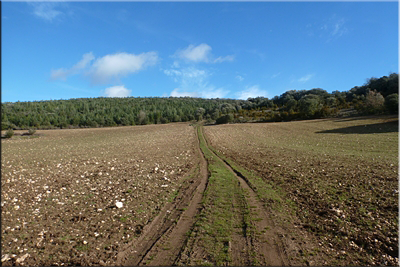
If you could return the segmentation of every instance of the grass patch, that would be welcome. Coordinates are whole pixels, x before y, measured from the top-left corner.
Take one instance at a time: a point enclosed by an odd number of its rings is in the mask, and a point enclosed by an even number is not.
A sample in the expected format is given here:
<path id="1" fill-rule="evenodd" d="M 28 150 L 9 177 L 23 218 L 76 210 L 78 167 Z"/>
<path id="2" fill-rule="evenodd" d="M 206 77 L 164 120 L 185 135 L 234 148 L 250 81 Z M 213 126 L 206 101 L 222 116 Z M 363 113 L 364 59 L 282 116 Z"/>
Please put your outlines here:
<path id="1" fill-rule="evenodd" d="M 226 167 L 223 162 L 219 159 L 208 149 L 200 127 L 197 128 L 200 142 L 200 147 L 208 163 L 208 168 L 210 175 L 208 185 L 202 200 L 204 208 L 197 224 L 202 236 L 203 247 L 211 257 L 212 261 L 212 265 L 225 265 L 231 263 L 231 257 L 229 249 L 229 243 L 231 240 L 231 235 L 234 231 L 235 224 L 232 203 L 237 195 L 243 194 L 237 182 L 236 178 Z M 204 262 L 200 265 L 206 264 L 208 266 L 209 262 Z"/>
<path id="2" fill-rule="evenodd" d="M 256 193 L 260 200 L 266 203 L 271 203 L 275 204 L 270 206 L 279 211 L 284 211 L 283 206 L 285 201 L 283 201 L 286 197 L 283 191 L 280 187 L 276 186 L 274 189 L 272 184 L 265 181 L 254 173 L 243 168 L 238 165 L 230 159 L 226 157 L 220 153 L 210 146 L 210 149 L 221 158 L 230 165 L 233 170 L 238 173 L 245 177 L 249 185 Z M 288 199 L 287 201 L 289 202 L 291 207 L 295 209 L 295 203 Z"/>

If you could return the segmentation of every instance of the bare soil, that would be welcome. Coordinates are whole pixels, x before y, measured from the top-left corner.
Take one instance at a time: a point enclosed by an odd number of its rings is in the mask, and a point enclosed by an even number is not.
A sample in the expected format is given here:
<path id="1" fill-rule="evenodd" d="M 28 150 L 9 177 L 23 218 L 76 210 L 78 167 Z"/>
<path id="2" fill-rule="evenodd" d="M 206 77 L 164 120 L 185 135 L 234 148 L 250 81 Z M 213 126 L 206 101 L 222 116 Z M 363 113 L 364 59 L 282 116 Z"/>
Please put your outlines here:
<path id="1" fill-rule="evenodd" d="M 39 266 L 62 265 L 115 265 L 118 255 L 128 244 L 142 235 L 145 226 L 149 224 L 165 205 L 171 202 L 182 185 L 182 181 L 196 165 L 196 137 L 192 128 L 185 124 L 169 124 L 143 126 L 112 128 L 37 131 L 40 136 L 36 138 L 19 137 L 2 140 L 2 175 L 1 179 L 2 193 L 1 205 L 2 219 L 2 265 L 24 265 Z M 119 208 L 120 202 L 123 206 Z"/>
<path id="2" fill-rule="evenodd" d="M 300 220 L 300 225 L 292 224 L 293 231 L 298 229 L 316 238 L 317 245 L 301 252 L 308 255 L 327 255 L 327 265 L 398 265 L 398 119 L 391 117 L 378 117 L 320 120 L 282 123 L 227 125 L 204 127 L 211 145 L 219 152 L 249 170 L 253 171 L 267 183 L 284 194 L 295 210 L 295 217 Z M 308 264 L 316 264 L 308 260 Z M 290 234 L 290 228 L 285 229 Z"/>
<path id="3" fill-rule="evenodd" d="M 183 182 L 176 197 L 172 202 L 165 205 L 159 215 L 155 218 L 153 222 L 145 227 L 141 237 L 128 244 L 124 250 L 119 253 L 119 259 L 116 265 L 122 265 L 133 266 L 144 265 L 161 266 L 159 265 L 170 266 L 175 265 L 179 260 L 183 249 L 187 241 L 187 234 L 192 227 L 201 208 L 201 201 L 208 179 L 207 163 L 202 155 L 199 145 L 197 145 L 196 153 L 198 168 L 194 168 L 187 178 Z"/>
<path id="4" fill-rule="evenodd" d="M 340 265 L 398 265 L 398 119 L 391 117 L 366 117 L 279 123 L 253 123 L 230 125 L 206 126 L 200 131 L 186 123 L 112 128 L 38 131 L 34 136 L 21 136 L 22 131 L 10 139 L 2 139 L 2 265 L 67 266 L 205 265 L 261 266 Z"/>

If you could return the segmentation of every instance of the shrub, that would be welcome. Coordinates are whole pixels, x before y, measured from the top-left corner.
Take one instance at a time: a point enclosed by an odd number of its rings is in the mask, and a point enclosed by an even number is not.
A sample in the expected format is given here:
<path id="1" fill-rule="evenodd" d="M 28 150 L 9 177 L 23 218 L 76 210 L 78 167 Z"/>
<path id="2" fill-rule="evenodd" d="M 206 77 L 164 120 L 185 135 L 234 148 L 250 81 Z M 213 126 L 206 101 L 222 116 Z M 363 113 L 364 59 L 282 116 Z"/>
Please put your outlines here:
<path id="1" fill-rule="evenodd" d="M 14 135 L 14 131 L 11 129 L 10 129 L 6 131 L 5 136 L 6 138 L 10 138 Z"/>
<path id="2" fill-rule="evenodd" d="M 27 134 L 30 135 L 32 135 L 36 133 L 36 130 L 34 129 L 29 129 Z"/>
<path id="3" fill-rule="evenodd" d="M 234 118 L 232 114 L 228 114 L 220 117 L 216 120 L 216 124 L 223 124 L 228 123 L 233 121 L 233 117 Z"/>
<path id="4" fill-rule="evenodd" d="M 375 90 L 368 92 L 366 97 L 365 98 L 364 111 L 369 114 L 376 114 L 382 112 L 384 105 L 385 98 L 378 92 Z"/>
<path id="5" fill-rule="evenodd" d="M 384 104 L 386 109 L 387 109 L 389 113 L 394 114 L 398 114 L 398 94 L 394 93 L 395 94 L 391 94 L 386 97 L 385 100 Z"/>
<path id="6" fill-rule="evenodd" d="M 298 103 L 299 107 L 299 111 L 301 112 L 302 116 L 307 117 L 312 117 L 313 115 L 321 110 L 322 106 L 320 99 L 317 95 L 305 95 L 300 99 Z"/>
<path id="7" fill-rule="evenodd" d="M 2 130 L 6 130 L 10 128 L 10 122 L 6 121 L 2 121 L 1 124 L 1 126 Z"/>

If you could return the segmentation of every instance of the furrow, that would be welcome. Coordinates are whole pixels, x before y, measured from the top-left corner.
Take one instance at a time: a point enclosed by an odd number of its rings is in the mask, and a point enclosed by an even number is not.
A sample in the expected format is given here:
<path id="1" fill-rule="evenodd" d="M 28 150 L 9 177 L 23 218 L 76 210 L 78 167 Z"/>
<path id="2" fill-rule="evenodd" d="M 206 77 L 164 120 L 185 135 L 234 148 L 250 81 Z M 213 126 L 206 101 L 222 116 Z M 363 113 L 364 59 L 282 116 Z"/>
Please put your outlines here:
<path id="1" fill-rule="evenodd" d="M 199 167 L 195 169 L 183 183 L 176 198 L 172 202 L 166 204 L 150 224 L 144 227 L 142 234 L 138 239 L 128 244 L 124 250 L 118 254 L 118 265 L 132 266 L 145 265 L 172 265 L 179 257 L 187 241 L 187 233 L 192 227 L 196 219 L 196 215 L 199 211 L 203 193 L 206 188 L 208 180 L 207 164 L 201 151 L 198 145 Z"/>

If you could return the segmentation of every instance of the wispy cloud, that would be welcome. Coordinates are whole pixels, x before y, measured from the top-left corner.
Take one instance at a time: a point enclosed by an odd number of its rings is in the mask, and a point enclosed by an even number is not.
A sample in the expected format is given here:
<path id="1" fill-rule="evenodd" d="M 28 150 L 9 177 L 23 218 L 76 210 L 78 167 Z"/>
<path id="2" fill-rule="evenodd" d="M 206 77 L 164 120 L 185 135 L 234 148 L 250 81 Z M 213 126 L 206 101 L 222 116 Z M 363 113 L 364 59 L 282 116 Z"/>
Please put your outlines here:
<path id="1" fill-rule="evenodd" d="M 240 81 L 240 82 L 244 80 L 244 79 L 241 75 L 237 75 L 235 78 Z"/>
<path id="2" fill-rule="evenodd" d="M 341 19 L 339 19 L 333 24 L 333 28 L 330 34 L 335 37 L 335 36 L 339 37 L 346 33 L 348 31 L 346 27 L 345 26 L 345 21 L 342 17 Z"/>
<path id="3" fill-rule="evenodd" d="M 216 88 L 213 86 L 208 86 L 210 87 L 206 88 L 199 93 L 201 93 L 201 97 L 206 98 L 222 98 L 226 97 L 226 96 L 229 92 L 229 90 L 226 90 L 222 88 Z"/>
<path id="4" fill-rule="evenodd" d="M 179 88 L 175 88 L 171 93 L 170 96 L 175 97 L 200 97 L 197 92 L 188 92 L 180 91 L 180 89 Z"/>
<path id="5" fill-rule="evenodd" d="M 246 87 L 246 89 L 238 92 L 234 95 L 236 95 L 238 99 L 242 99 L 245 100 L 249 98 L 249 97 L 253 98 L 261 96 L 266 97 L 268 94 L 266 90 L 263 90 L 259 88 L 259 85 L 254 85 L 250 87 Z"/>
<path id="6" fill-rule="evenodd" d="M 345 35 L 349 32 L 349 30 L 346 24 L 347 20 L 343 17 L 338 16 L 337 14 L 333 14 L 333 15 L 329 17 L 318 23 L 310 23 L 305 26 L 305 29 L 309 37 L 310 36 L 317 36 L 326 40 L 326 43 Z"/>
<path id="7" fill-rule="evenodd" d="M 46 20 L 50 22 L 57 17 L 63 14 L 59 9 L 57 10 L 58 6 L 59 8 L 59 3 L 55 2 L 28 2 L 32 7 L 33 5 L 33 14 L 38 17 L 42 19 Z"/>
<path id="8" fill-rule="evenodd" d="M 107 97 L 127 97 L 131 95 L 132 90 L 129 90 L 122 85 L 120 86 L 113 86 L 105 89 L 103 95 L 105 95 Z"/>
<path id="9" fill-rule="evenodd" d="M 235 57 L 233 56 L 235 55 L 230 55 L 222 57 L 222 56 L 216 58 L 215 59 L 211 53 L 212 47 L 207 44 L 203 43 L 197 46 L 190 44 L 187 48 L 178 50 L 173 56 L 181 59 L 187 62 L 194 62 L 217 63 L 221 63 L 227 61 L 233 61 Z"/>
<path id="10" fill-rule="evenodd" d="M 249 53 L 255 55 L 261 59 L 262 61 L 265 60 L 266 56 L 265 53 L 261 52 L 256 49 L 251 49 L 249 50 L 245 50 Z"/>
<path id="11" fill-rule="evenodd" d="M 310 80 L 314 75 L 315 74 L 310 74 L 306 75 L 297 80 L 299 82 L 304 83 Z"/>
<path id="12" fill-rule="evenodd" d="M 282 73 L 280 72 L 275 74 L 274 74 L 270 77 L 273 79 L 277 77 Z"/>
<path id="13" fill-rule="evenodd" d="M 183 91 L 179 88 L 175 88 L 171 93 L 170 96 L 177 97 L 197 97 L 210 99 L 211 98 L 224 98 L 229 92 L 229 91 L 222 88 L 209 87 L 201 90 L 195 91 Z"/>
<path id="14" fill-rule="evenodd" d="M 122 53 L 110 54 L 98 59 L 94 62 L 92 67 L 88 74 L 91 79 L 92 83 L 97 84 L 104 84 L 109 82 L 114 79 L 119 79 L 119 78 L 139 71 L 149 66 L 155 65 L 159 60 L 158 56 L 156 52 L 148 52 L 135 55 L 136 54 Z"/>
<path id="15" fill-rule="evenodd" d="M 329 18 L 321 25 L 319 30 L 320 32 L 320 37 L 325 38 L 327 42 L 329 42 L 340 37 L 344 35 L 348 32 L 348 29 L 346 25 L 346 19 L 342 17 L 340 17 L 335 14 L 334 14 Z"/>
<path id="16" fill-rule="evenodd" d="M 204 69 L 200 69 L 193 67 L 188 67 L 186 68 L 174 69 L 170 69 L 164 70 L 164 73 L 174 79 L 175 82 L 178 83 L 178 87 L 173 90 L 170 95 L 173 96 L 188 96 L 192 97 L 213 98 L 222 98 L 226 96 L 230 91 L 223 88 L 217 88 L 213 85 L 209 83 L 209 78 L 211 75 L 208 71 Z"/>
<path id="17" fill-rule="evenodd" d="M 219 63 L 227 61 L 234 61 L 235 57 L 233 55 L 229 55 L 224 57 L 219 57 L 214 60 L 213 59 L 213 63 Z"/>
<path id="18" fill-rule="evenodd" d="M 76 74 L 81 70 L 87 67 L 90 62 L 95 58 L 92 52 L 83 55 L 82 59 L 79 62 L 69 69 L 62 68 L 54 70 L 51 71 L 51 79 L 54 80 L 63 80 L 65 81 L 67 77 L 68 76 Z"/>

